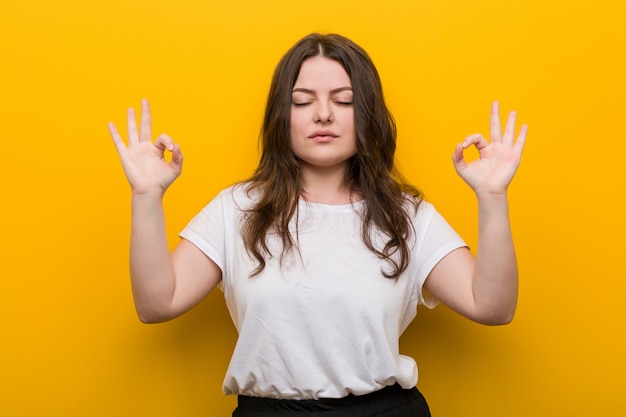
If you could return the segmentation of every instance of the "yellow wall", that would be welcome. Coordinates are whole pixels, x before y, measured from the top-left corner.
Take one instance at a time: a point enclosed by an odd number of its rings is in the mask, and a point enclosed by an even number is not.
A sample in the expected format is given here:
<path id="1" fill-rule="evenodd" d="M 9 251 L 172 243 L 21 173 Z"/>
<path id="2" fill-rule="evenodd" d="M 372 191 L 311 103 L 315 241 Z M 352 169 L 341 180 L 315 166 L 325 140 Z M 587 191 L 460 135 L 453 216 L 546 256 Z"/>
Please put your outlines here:
<path id="1" fill-rule="evenodd" d="M 105 125 L 110 120 L 123 125 L 127 106 L 139 106 L 141 97 L 151 98 L 156 132 L 166 131 L 180 142 L 186 157 L 184 173 L 165 198 L 171 244 L 177 241 L 176 233 L 220 189 L 250 174 L 257 158 L 256 140 L 270 75 L 279 57 L 293 42 L 311 31 L 340 32 L 366 47 L 379 67 L 400 130 L 399 159 L 405 172 L 471 244 L 477 239 L 474 196 L 455 174 L 449 158 L 456 143 L 467 134 L 487 131 L 489 103 L 498 98 L 504 111 L 515 107 L 531 128 L 523 165 L 511 189 L 512 213 L 522 279 L 519 311 L 512 325 L 498 328 L 480 327 L 442 308 L 422 310 L 402 341 L 403 351 L 416 357 L 420 366 L 420 386 L 436 416 L 616 416 L 626 410 L 623 377 L 626 373 L 624 239 L 624 151 L 626 4 L 623 0 L 559 1 L 442 0 L 438 1 L 321 0 L 316 2 L 272 1 L 151 0 L 0 0 L 0 136 L 2 152 L 0 323 L 0 416 L 227 416 L 234 406 L 234 397 L 222 397 L 220 385 L 236 335 L 219 292 L 181 319 L 162 325 L 141 325 L 134 315 L 127 274 L 127 244 L 129 232 L 129 191 Z"/>

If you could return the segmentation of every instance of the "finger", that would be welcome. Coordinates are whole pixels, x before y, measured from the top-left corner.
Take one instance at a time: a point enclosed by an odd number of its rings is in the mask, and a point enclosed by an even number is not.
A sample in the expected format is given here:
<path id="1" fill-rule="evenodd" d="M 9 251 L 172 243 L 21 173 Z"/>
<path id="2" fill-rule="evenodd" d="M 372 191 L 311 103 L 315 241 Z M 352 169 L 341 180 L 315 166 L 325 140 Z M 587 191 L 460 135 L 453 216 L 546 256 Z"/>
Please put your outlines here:
<path id="1" fill-rule="evenodd" d="M 514 147 L 517 152 L 521 154 L 524 148 L 526 140 L 528 129 L 527 125 L 522 125 L 516 141 Z"/>
<path id="2" fill-rule="evenodd" d="M 151 113 L 149 103 L 147 99 L 142 99 L 142 109 L 141 124 L 139 138 L 140 141 L 151 141 L 152 137 L 151 130 Z"/>
<path id="3" fill-rule="evenodd" d="M 503 139 L 503 143 L 509 144 L 513 144 L 514 137 L 515 131 L 516 115 L 516 111 L 511 111 L 508 116 L 507 122 L 505 128 Z"/>
<path id="4" fill-rule="evenodd" d="M 182 151 L 181 153 L 180 147 L 178 144 L 174 144 L 171 151 L 172 152 L 172 156 L 171 163 L 174 169 L 175 168 L 178 172 L 182 168 L 183 158 Z"/>
<path id="5" fill-rule="evenodd" d="M 497 142 L 501 141 L 501 132 L 499 110 L 499 102 L 495 100 L 492 104 L 490 118 L 490 137 L 493 142 Z"/>
<path id="6" fill-rule="evenodd" d="M 173 139 L 166 134 L 162 134 L 156 139 L 155 144 L 162 152 L 169 151 L 171 152 L 172 156 L 170 163 L 172 169 L 178 172 L 182 169 L 183 156 L 178 145 L 174 143 Z"/>
<path id="7" fill-rule="evenodd" d="M 453 161 L 453 163 L 457 172 L 460 172 L 464 170 L 467 164 L 466 163 L 463 152 L 464 149 L 462 144 L 458 144 L 454 152 L 452 157 Z"/>
<path id="8" fill-rule="evenodd" d="M 160 150 L 165 153 L 165 150 L 172 151 L 174 147 L 174 143 L 173 139 L 166 134 L 161 134 L 155 141 L 154 145 Z"/>
<path id="9" fill-rule="evenodd" d="M 118 152 L 119 154 L 121 150 L 121 149 L 126 147 L 126 146 L 122 138 L 114 124 L 115 123 L 109 122 L 108 127 L 111 137 Z"/>
<path id="10" fill-rule="evenodd" d="M 135 112 L 133 108 L 129 108 L 127 113 L 128 137 L 129 145 L 135 143 L 139 141 L 137 130 L 136 117 Z"/>
<path id="11" fill-rule="evenodd" d="M 469 136 L 463 141 L 462 145 L 463 149 L 467 149 L 469 147 L 473 145 L 477 148 L 478 151 L 480 151 L 489 145 L 489 142 L 480 134 L 474 134 Z"/>

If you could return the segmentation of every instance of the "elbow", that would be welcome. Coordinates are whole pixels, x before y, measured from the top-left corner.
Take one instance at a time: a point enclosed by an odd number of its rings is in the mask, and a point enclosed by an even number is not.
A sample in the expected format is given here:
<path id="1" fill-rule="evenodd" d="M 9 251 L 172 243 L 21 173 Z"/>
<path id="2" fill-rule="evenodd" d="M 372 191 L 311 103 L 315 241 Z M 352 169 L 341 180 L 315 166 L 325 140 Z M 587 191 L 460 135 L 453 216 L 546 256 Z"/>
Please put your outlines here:
<path id="1" fill-rule="evenodd" d="M 484 324 L 491 326 L 501 326 L 506 325 L 511 323 L 513 319 L 513 315 L 509 315 L 511 316 L 506 316 L 498 317 L 488 321 L 484 322 Z"/>
<path id="2" fill-rule="evenodd" d="M 493 312 L 489 314 L 482 315 L 474 319 L 478 323 L 490 326 L 500 326 L 509 324 L 512 322 L 515 315 L 515 308 L 509 310 L 503 311 Z"/>
<path id="3" fill-rule="evenodd" d="M 509 324 L 513 321 L 517 307 L 517 291 L 513 294 L 507 294 L 504 296 L 483 298 L 480 303 L 476 304 L 474 310 L 476 319 L 474 320 L 480 323 L 491 326 L 500 326 Z"/>
<path id="4" fill-rule="evenodd" d="M 137 309 L 137 315 L 140 321 L 144 324 L 157 324 L 165 322 L 173 318 L 171 316 L 161 313 L 153 311 L 144 311 Z"/>
<path id="5" fill-rule="evenodd" d="M 157 324 L 162 322 L 162 320 L 159 320 L 149 315 L 144 315 L 138 314 L 138 317 L 141 323 L 146 324 Z"/>

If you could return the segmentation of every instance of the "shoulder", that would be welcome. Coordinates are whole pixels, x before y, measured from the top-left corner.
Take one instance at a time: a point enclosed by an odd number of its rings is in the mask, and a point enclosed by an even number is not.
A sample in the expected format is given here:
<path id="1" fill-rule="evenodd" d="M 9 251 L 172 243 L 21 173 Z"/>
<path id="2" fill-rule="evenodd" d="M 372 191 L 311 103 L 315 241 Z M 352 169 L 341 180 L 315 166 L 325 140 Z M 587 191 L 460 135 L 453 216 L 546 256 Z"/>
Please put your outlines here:
<path id="1" fill-rule="evenodd" d="M 433 212 L 436 212 L 435 208 L 430 202 L 426 201 L 423 197 L 407 193 L 403 193 L 403 207 L 405 212 L 409 219 L 414 223 L 418 221 L 422 221 L 426 220 L 432 216 Z"/>
<path id="2" fill-rule="evenodd" d="M 249 182 L 244 182 L 240 183 L 237 183 L 226 188 L 219 192 L 212 201 L 217 202 L 226 208 L 237 209 L 237 210 L 246 211 L 255 205 L 258 200 L 259 195 L 258 191 L 253 188 Z"/>
<path id="3" fill-rule="evenodd" d="M 452 229 L 448 222 L 440 213 L 432 203 L 423 199 L 418 200 L 413 200 L 413 203 L 406 203 L 406 211 L 408 215 L 414 231 L 418 236 L 426 234 L 439 234 L 446 235 Z"/>
<path id="4" fill-rule="evenodd" d="M 420 200 L 416 208 L 414 218 L 419 219 L 428 219 L 432 217 L 437 211 L 433 204 L 425 200 Z"/>

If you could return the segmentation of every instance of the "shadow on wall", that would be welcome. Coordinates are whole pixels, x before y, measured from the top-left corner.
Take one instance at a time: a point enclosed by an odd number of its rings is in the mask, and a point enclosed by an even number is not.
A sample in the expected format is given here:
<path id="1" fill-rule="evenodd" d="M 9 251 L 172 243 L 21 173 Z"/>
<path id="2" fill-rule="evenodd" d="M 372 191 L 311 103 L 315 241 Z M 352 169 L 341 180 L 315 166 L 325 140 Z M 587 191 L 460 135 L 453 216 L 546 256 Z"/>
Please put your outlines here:
<path id="1" fill-rule="evenodd" d="M 515 340 L 515 319 L 511 324 L 503 326 L 487 326 L 473 322 L 459 315 L 441 304 L 431 311 L 421 306 L 418 310 L 418 315 L 401 337 L 400 344 L 401 353 L 413 357 L 418 364 L 420 384 L 429 385 L 429 381 L 455 381 L 454 385 L 462 386 L 467 381 L 490 377 L 484 373 L 498 372 L 498 380 L 511 377 L 518 371 L 519 355 L 523 354 L 519 350 L 520 342 Z"/>
<path id="2" fill-rule="evenodd" d="M 168 322 L 159 324 L 142 324 L 137 317 L 136 322 L 130 321 L 120 331 L 115 350 L 107 353 L 108 357 L 102 358 L 102 362 L 111 366 L 100 371 L 105 374 L 102 380 L 114 383 L 119 380 L 122 386 L 139 387 L 134 398 L 128 398 L 132 402 L 149 403 L 151 396 L 159 396 L 157 403 L 176 404 L 183 403 L 197 411 L 199 407 L 216 407 L 206 402 L 217 401 L 219 406 L 230 407 L 230 403 L 225 400 L 221 389 L 224 376 L 238 335 L 225 305 L 222 292 L 216 289 L 202 302 L 186 314 Z M 124 392 L 120 393 L 121 386 L 110 386 L 99 391 L 108 391 L 115 397 L 130 395 Z M 172 395 L 176 398 L 167 398 Z"/>

